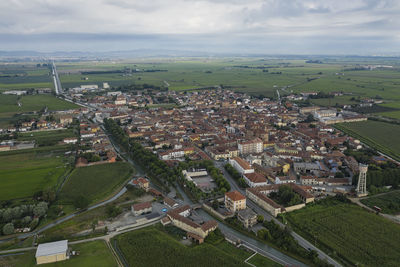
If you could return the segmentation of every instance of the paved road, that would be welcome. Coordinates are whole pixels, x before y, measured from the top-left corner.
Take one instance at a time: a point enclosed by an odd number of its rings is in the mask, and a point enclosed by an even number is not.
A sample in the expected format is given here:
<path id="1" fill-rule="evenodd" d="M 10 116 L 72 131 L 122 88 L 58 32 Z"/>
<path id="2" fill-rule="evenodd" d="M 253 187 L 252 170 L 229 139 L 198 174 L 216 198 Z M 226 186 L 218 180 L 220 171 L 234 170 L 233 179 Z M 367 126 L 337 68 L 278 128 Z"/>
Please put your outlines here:
<path id="1" fill-rule="evenodd" d="M 60 95 L 62 93 L 62 89 L 60 80 L 58 74 L 55 63 L 53 61 L 52 66 L 52 71 L 53 79 L 56 95 Z"/>
<path id="2" fill-rule="evenodd" d="M 299 245 L 308 250 L 313 250 L 317 251 L 320 259 L 325 259 L 331 264 L 335 266 L 341 266 L 339 263 L 330 257 L 325 253 L 313 245 L 308 241 L 293 231 L 292 230 L 291 234 L 295 240 L 299 243 Z M 266 211 L 258 206 L 258 205 L 248 198 L 246 204 L 257 213 L 263 215 L 265 219 L 269 221 L 272 220 L 276 223 L 282 227 L 286 226 Z M 245 195 L 246 192 L 238 186 L 236 182 L 225 169 L 224 167 L 223 167 L 225 163 L 219 162 L 215 162 L 215 165 L 222 171 L 224 175 L 227 179 L 231 186 L 232 190 L 236 190 Z"/>

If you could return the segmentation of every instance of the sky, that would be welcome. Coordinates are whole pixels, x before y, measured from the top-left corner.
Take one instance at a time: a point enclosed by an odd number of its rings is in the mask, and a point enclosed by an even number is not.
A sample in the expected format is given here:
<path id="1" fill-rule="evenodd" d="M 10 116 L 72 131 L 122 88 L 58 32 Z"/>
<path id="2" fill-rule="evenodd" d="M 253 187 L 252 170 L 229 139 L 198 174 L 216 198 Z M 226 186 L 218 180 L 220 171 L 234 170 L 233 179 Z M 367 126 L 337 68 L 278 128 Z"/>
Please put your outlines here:
<path id="1" fill-rule="evenodd" d="M 195 51 L 212 53 L 263 54 L 352 54 L 367 55 L 400 54 L 400 0 L 201 0 L 21 0 L 0 0 L 0 51 L 29 50 L 44 52 L 63 51 L 113 51 L 146 49 L 157 50 Z"/>

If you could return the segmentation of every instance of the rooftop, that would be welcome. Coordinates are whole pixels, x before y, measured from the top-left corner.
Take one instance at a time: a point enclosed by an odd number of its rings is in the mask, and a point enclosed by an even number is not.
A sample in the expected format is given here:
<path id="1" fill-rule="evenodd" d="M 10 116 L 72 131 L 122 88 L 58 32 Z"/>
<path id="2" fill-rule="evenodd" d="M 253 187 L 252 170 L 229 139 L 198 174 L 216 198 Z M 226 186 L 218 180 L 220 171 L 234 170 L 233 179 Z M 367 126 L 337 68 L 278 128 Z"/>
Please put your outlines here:
<path id="1" fill-rule="evenodd" d="M 36 257 L 52 255 L 64 253 L 66 253 L 68 249 L 68 240 L 60 240 L 62 241 L 51 242 L 49 243 L 39 244 L 36 253 Z"/>

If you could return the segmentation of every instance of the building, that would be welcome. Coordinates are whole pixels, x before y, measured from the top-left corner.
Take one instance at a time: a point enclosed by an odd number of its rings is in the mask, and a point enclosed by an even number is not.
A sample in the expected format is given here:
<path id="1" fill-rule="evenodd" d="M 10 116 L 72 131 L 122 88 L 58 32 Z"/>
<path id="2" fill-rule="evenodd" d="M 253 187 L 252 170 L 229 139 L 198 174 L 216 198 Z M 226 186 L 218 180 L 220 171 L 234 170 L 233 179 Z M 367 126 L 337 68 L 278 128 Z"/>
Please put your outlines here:
<path id="1" fill-rule="evenodd" d="M 268 184 L 267 180 L 264 175 L 261 174 L 257 172 L 252 172 L 254 173 L 247 173 L 243 174 L 243 177 L 246 183 L 251 187 L 264 186 Z"/>
<path id="2" fill-rule="evenodd" d="M 229 159 L 229 163 L 241 174 L 249 173 L 253 173 L 254 171 L 254 170 L 250 165 L 250 164 L 246 162 L 246 161 L 239 157 L 235 157 L 231 159 Z"/>
<path id="3" fill-rule="evenodd" d="M 143 202 L 145 203 L 141 203 L 135 204 L 131 206 L 131 210 L 134 215 L 134 216 L 138 216 L 144 214 L 152 212 L 152 203 L 150 202 Z"/>
<path id="4" fill-rule="evenodd" d="M 189 205 L 185 205 L 174 209 L 167 212 L 167 215 L 173 225 L 187 232 L 187 237 L 194 240 L 199 243 L 203 243 L 208 234 L 213 231 L 217 228 L 218 224 L 217 222 L 213 220 L 207 221 L 202 224 L 201 225 L 195 222 L 188 218 L 191 213 L 191 209 Z"/>
<path id="5" fill-rule="evenodd" d="M 263 142 L 261 139 L 257 138 L 254 139 L 249 141 L 239 143 L 238 146 L 239 153 L 242 155 L 250 154 L 255 153 L 261 153 L 263 150 Z"/>
<path id="6" fill-rule="evenodd" d="M 233 191 L 225 193 L 225 207 L 229 210 L 234 213 L 240 210 L 246 209 L 246 197 L 241 194 L 240 192 L 236 191 Z"/>
<path id="7" fill-rule="evenodd" d="M 62 261 L 68 259 L 69 259 L 68 246 L 68 240 L 63 240 L 61 241 L 53 242 L 49 243 L 39 244 L 35 255 L 37 264 L 42 264 L 55 262 Z"/>
<path id="8" fill-rule="evenodd" d="M 240 210 L 237 215 L 238 219 L 244 226 L 244 227 L 249 228 L 253 226 L 257 223 L 257 215 L 254 211 L 249 208 L 245 208 L 247 209 Z"/>
<path id="9" fill-rule="evenodd" d="M 140 178 L 133 180 L 132 183 L 133 185 L 137 186 L 142 189 L 146 191 L 147 193 L 149 189 L 149 180 L 145 178 L 141 177 Z"/>

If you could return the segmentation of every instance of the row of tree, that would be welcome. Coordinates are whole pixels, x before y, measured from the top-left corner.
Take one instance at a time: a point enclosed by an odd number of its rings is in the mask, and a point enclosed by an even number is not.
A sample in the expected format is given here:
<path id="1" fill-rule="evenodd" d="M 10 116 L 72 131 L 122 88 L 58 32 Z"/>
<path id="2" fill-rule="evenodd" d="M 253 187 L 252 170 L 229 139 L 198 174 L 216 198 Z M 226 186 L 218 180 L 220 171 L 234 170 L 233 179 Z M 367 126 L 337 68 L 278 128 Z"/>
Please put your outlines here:
<path id="1" fill-rule="evenodd" d="M 2 233 L 5 235 L 12 234 L 14 231 L 14 227 L 21 228 L 27 227 L 32 228 L 36 227 L 39 222 L 39 219 L 45 215 L 48 209 L 48 203 L 44 202 L 40 202 L 35 205 L 23 205 L 17 206 L 12 208 L 0 209 L 0 224 L 2 229 Z"/>
<path id="2" fill-rule="evenodd" d="M 232 178 L 234 178 L 240 187 L 245 188 L 247 187 L 247 185 L 244 179 L 240 173 L 231 165 L 229 164 L 225 164 L 224 169 L 230 174 Z"/>

